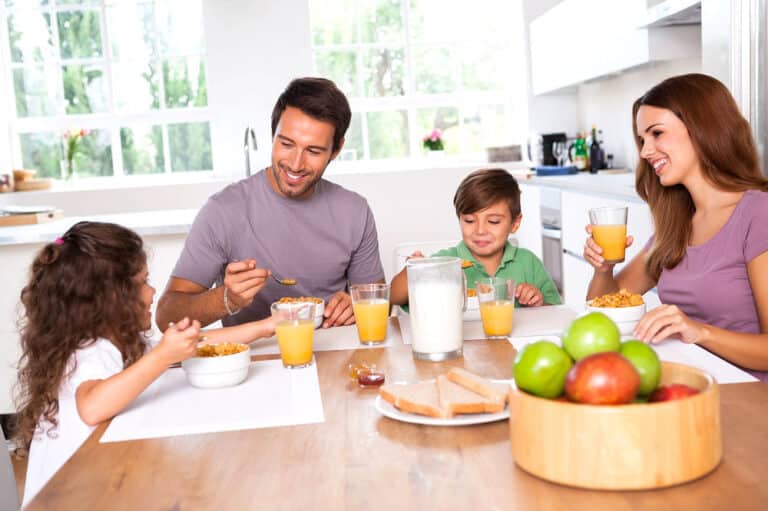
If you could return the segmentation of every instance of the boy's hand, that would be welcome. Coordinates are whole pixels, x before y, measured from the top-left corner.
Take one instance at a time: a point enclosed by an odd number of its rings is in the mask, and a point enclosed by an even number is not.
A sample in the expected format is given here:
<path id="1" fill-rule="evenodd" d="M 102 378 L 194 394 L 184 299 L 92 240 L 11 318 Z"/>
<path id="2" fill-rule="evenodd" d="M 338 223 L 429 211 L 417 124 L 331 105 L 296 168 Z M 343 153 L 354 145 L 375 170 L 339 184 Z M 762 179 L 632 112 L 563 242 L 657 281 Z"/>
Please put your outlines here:
<path id="1" fill-rule="evenodd" d="M 529 283 L 521 283 L 516 286 L 515 295 L 519 303 L 525 306 L 540 306 L 544 304 L 544 300 L 543 295 L 539 288 Z"/>
<path id="2" fill-rule="evenodd" d="M 162 358 L 164 362 L 168 365 L 185 360 L 195 355 L 200 333 L 200 324 L 197 320 L 191 321 L 186 317 L 176 324 L 170 323 L 164 334 L 155 349 Z"/>
<path id="3" fill-rule="evenodd" d="M 425 257 L 423 253 L 420 251 L 415 251 L 409 256 L 407 256 L 405 260 L 407 261 L 412 258 L 423 258 Z"/>

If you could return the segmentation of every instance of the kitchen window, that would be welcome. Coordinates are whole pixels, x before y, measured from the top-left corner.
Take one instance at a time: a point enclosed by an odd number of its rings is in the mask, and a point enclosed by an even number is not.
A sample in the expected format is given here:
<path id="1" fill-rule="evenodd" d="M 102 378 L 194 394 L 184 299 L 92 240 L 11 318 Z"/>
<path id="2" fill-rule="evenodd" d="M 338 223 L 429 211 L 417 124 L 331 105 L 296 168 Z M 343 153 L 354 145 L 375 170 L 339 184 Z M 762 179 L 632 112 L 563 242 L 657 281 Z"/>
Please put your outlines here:
<path id="1" fill-rule="evenodd" d="M 309 0 L 313 59 L 315 73 L 333 80 L 348 96 L 354 114 L 340 160 L 388 159 L 417 157 L 423 155 L 422 138 L 436 127 L 443 132 L 445 154 L 466 156 L 481 154 L 486 147 L 509 144 L 524 139 L 527 128 L 527 100 L 524 52 L 522 4 L 517 0 L 477 0 L 470 2 L 447 2 L 435 0 Z"/>
<path id="2" fill-rule="evenodd" d="M 14 165 L 37 169 L 39 177 L 62 177 L 64 152 L 63 133 L 73 127 L 89 129 L 76 160 L 77 175 L 87 177 L 212 171 L 212 156 L 206 78 L 201 0 L 0 0 L 0 48 L 9 105 Z"/>

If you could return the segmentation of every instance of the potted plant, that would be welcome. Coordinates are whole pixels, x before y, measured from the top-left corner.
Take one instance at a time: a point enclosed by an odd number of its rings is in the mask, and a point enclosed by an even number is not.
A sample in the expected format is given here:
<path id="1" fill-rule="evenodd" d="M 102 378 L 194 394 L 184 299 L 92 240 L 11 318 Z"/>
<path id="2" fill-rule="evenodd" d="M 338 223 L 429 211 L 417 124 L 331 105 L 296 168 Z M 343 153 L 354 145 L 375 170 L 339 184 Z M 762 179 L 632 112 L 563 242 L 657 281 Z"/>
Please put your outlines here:
<path id="1" fill-rule="evenodd" d="M 91 132 L 87 129 L 83 128 L 79 129 L 76 128 L 65 131 L 63 134 L 63 141 L 65 148 L 65 177 L 68 181 L 76 176 L 74 162 L 75 156 L 79 148 L 81 139 Z"/>
<path id="2" fill-rule="evenodd" d="M 428 155 L 443 154 L 445 147 L 442 138 L 442 131 L 436 127 L 432 132 L 424 136 L 422 140 L 424 149 L 426 150 Z"/>

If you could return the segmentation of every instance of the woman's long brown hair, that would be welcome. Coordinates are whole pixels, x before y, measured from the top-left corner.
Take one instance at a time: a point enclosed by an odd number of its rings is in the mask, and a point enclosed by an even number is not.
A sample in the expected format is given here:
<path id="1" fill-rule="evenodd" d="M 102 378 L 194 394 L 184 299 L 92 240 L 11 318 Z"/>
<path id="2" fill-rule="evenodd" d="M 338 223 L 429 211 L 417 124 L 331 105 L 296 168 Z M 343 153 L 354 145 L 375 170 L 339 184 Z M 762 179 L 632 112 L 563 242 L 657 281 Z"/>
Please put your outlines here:
<path id="1" fill-rule="evenodd" d="M 19 363 L 16 402 L 18 411 L 15 420 L 14 437 L 23 455 L 35 433 L 50 434 L 57 425 L 58 393 L 63 381 L 74 368 L 70 361 L 77 350 L 91 344 L 98 338 L 109 338 L 121 352 L 124 364 L 128 366 L 141 357 L 147 347 L 144 330 L 145 306 L 141 300 L 141 283 L 136 278 L 146 264 L 146 257 L 141 238 L 131 230 L 110 223 L 80 222 L 72 227 L 58 240 L 43 247 L 32 264 L 28 283 L 21 293 L 23 315 L 19 321 L 22 353 Z"/>
<path id="2" fill-rule="evenodd" d="M 686 127 L 705 179 L 719 189 L 727 191 L 742 191 L 753 189 L 768 191 L 768 180 L 761 174 L 757 152 L 749 124 L 741 114 L 731 94 L 721 82 L 709 76 L 701 74 L 686 74 L 667 79 L 655 86 L 634 102 L 632 113 L 632 128 L 639 154 L 643 141 L 638 137 L 636 119 L 639 108 L 645 105 L 667 109 L 676 115 Z M 649 162 L 640 157 L 636 169 L 636 190 L 640 197 L 648 203 L 653 217 L 655 237 L 646 261 L 646 271 L 657 281 L 662 270 L 674 268 L 685 256 L 692 229 L 692 219 L 695 209 L 691 195 L 683 185 L 662 186 Z"/>

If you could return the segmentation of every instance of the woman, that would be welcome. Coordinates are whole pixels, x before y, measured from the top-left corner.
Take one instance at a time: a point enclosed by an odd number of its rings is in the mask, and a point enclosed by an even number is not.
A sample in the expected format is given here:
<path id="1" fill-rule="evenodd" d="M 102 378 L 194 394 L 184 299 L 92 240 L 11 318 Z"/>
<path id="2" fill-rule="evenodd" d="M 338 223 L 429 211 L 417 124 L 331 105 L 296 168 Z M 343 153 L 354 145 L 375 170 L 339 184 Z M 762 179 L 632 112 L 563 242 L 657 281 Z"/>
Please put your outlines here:
<path id="1" fill-rule="evenodd" d="M 588 299 L 623 288 L 642 294 L 656 286 L 663 305 L 647 313 L 636 326 L 634 334 L 646 342 L 658 342 L 670 337 L 697 344 L 742 367 L 756 371 L 768 371 L 768 180 L 760 172 L 757 153 L 748 122 L 742 117 L 730 93 L 719 81 L 706 75 L 688 74 L 667 79 L 651 89 L 633 104 L 633 128 L 640 157 L 636 171 L 636 190 L 652 211 L 655 233 L 636 257 L 614 277 L 613 265 L 605 263 L 598 245 L 588 237 L 583 256 L 596 269 L 588 290 Z M 762 381 L 768 381 L 767 373 L 755 373 Z"/>

